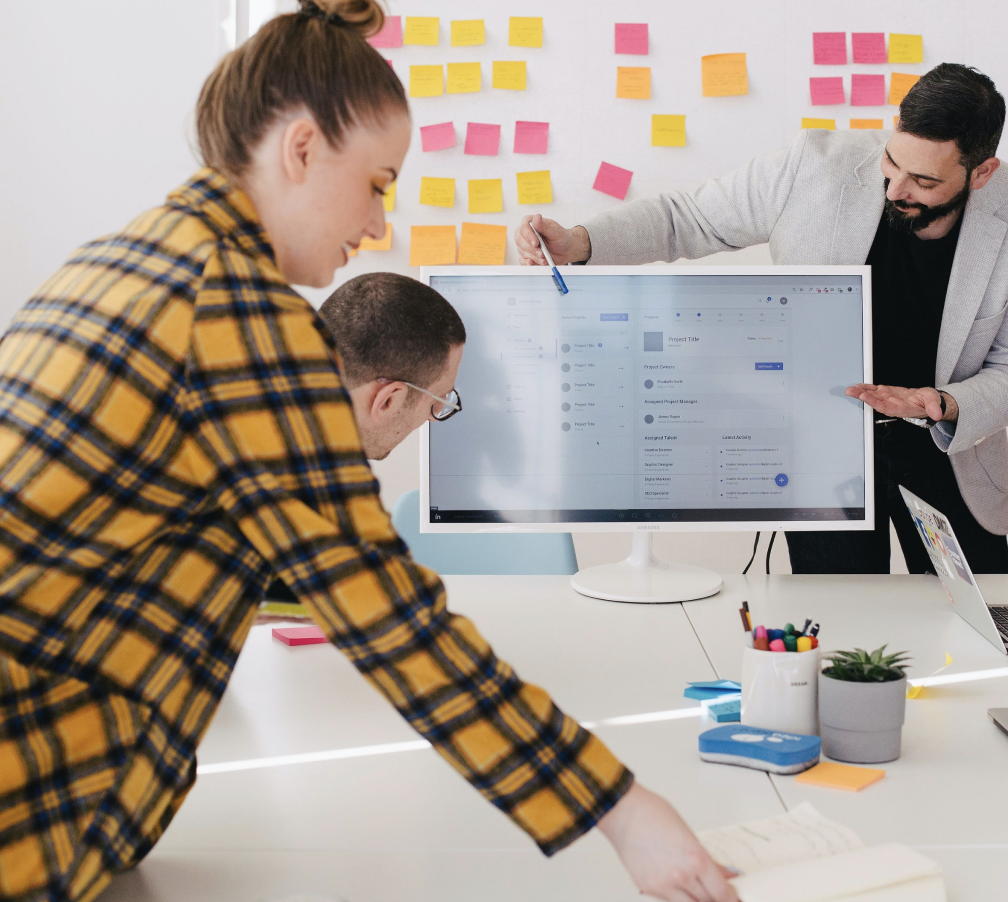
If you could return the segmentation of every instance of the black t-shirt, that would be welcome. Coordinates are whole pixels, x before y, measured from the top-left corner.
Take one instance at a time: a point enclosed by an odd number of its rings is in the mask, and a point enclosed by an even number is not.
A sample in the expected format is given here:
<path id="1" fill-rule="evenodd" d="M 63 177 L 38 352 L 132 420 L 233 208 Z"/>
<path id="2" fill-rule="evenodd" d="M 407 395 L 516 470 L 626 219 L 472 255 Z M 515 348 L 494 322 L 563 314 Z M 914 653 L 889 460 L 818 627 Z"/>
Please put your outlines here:
<path id="1" fill-rule="evenodd" d="M 890 227 L 888 216 L 884 212 L 866 262 L 872 269 L 873 319 L 873 376 L 875 383 L 914 388 L 934 386 L 937 351 L 944 305 L 962 219 L 961 215 L 949 234 L 939 239 L 925 240 Z"/>

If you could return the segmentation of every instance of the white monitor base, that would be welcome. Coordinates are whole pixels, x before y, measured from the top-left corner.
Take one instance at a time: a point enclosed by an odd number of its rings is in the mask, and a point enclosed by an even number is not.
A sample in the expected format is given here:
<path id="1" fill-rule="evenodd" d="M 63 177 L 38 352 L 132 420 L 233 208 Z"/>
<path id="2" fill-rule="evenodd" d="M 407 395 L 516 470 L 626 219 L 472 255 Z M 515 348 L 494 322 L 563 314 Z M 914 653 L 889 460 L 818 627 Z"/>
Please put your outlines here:
<path id="1" fill-rule="evenodd" d="M 633 542 L 630 557 L 618 563 L 600 565 L 580 570 L 571 578 L 571 586 L 580 594 L 606 600 L 635 603 L 663 603 L 689 601 L 714 595 L 723 587 L 723 581 L 719 575 L 703 568 L 678 564 L 666 564 L 655 559 L 651 553 L 651 532 L 633 532 Z"/>

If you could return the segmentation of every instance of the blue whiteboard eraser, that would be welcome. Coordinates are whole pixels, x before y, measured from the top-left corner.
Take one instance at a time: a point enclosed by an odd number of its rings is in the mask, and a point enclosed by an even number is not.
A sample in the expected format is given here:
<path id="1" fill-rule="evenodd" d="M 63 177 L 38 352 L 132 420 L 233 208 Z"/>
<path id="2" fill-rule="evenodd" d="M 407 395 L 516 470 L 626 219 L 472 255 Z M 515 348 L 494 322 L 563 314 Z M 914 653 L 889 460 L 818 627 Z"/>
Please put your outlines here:
<path id="1" fill-rule="evenodd" d="M 704 732 L 699 737 L 699 749 L 701 759 L 709 762 L 731 764 L 781 774 L 795 774 L 806 770 L 818 763 L 821 749 L 821 742 L 818 736 L 781 732 L 738 724 L 728 724 Z"/>

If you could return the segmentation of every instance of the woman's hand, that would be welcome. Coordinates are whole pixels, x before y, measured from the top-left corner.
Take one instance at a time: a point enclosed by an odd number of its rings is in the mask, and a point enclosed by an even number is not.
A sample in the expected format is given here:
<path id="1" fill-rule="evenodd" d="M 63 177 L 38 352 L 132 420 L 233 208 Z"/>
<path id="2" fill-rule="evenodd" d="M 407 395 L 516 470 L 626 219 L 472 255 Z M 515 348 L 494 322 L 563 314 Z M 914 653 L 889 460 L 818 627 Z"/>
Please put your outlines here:
<path id="1" fill-rule="evenodd" d="M 525 216 L 515 231 L 515 241 L 522 265 L 546 265 L 546 260 L 539 246 L 539 241 L 532 229 L 534 228 L 542 237 L 554 261 L 558 265 L 588 261 L 591 255 L 590 239 L 586 230 L 581 226 L 576 226 L 572 229 L 565 229 L 553 220 L 545 219 L 539 214 Z"/>
<path id="2" fill-rule="evenodd" d="M 598 823 L 598 827 L 613 845 L 641 893 L 670 902 L 737 902 L 737 895 L 725 878 L 731 874 L 713 861 L 671 805 L 661 797 L 634 782 L 629 791 Z"/>

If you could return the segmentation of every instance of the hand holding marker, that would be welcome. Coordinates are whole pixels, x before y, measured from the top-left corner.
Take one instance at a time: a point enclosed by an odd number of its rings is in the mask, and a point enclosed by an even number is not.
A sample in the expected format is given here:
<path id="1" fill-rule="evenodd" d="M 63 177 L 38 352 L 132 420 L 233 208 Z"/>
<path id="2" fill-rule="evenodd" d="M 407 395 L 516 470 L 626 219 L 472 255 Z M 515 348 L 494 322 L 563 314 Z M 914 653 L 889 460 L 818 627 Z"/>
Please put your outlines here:
<path id="1" fill-rule="evenodd" d="M 544 255 L 549 266 L 551 267 L 553 279 L 559 291 L 563 294 L 568 294 L 568 289 L 541 236 L 530 223 L 529 226 L 539 241 L 540 247 Z"/>

